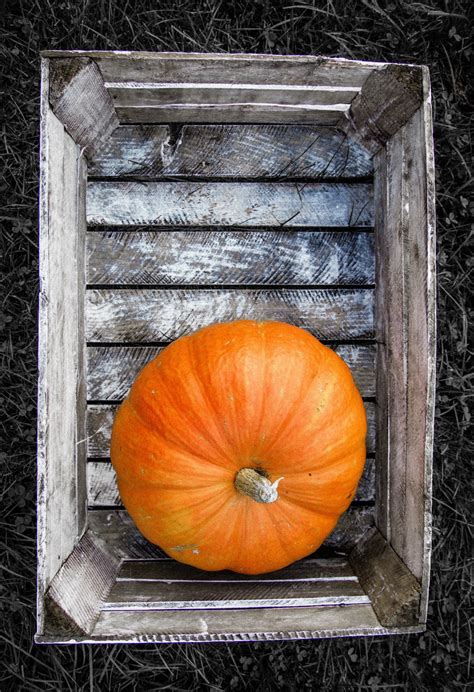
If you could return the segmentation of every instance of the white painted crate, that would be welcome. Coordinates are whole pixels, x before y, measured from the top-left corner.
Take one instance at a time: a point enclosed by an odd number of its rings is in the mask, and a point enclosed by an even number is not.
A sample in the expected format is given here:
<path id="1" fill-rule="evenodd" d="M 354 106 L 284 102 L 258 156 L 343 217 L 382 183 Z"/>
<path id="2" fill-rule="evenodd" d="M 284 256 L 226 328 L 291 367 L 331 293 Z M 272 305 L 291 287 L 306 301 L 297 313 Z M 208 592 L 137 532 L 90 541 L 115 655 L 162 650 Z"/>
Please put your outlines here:
<path id="1" fill-rule="evenodd" d="M 38 643 L 268 640 L 423 631 L 426 620 L 430 556 L 430 511 L 435 339 L 434 256 L 434 177 L 429 76 L 425 67 L 298 56 L 52 51 L 42 54 L 40 249 L 41 261 L 38 492 Z M 174 562 L 140 536 L 121 506 L 108 451 L 112 415 L 140 368 L 173 338 L 205 324 L 243 317 L 279 319 L 302 326 L 333 347 L 350 364 L 365 402 L 369 422 L 367 466 L 355 500 L 319 553 L 278 572 L 258 577 L 204 572 Z"/>

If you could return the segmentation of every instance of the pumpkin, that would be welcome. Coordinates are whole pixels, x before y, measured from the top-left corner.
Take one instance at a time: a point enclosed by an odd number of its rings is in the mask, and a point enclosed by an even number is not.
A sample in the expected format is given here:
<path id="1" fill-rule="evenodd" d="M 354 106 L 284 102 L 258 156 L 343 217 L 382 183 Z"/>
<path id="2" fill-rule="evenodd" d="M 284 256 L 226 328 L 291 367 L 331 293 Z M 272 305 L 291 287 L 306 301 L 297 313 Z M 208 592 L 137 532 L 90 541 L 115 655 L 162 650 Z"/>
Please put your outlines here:
<path id="1" fill-rule="evenodd" d="M 340 516 L 351 503 L 365 463 L 366 410 L 345 361 L 303 329 L 282 322 L 241 320 L 212 325 L 176 340 L 143 368 L 117 413 L 112 430 L 111 456 L 122 501 L 141 533 L 175 559 L 205 570 L 227 570 L 254 575 L 279 569 L 316 550 L 334 528 Z"/>

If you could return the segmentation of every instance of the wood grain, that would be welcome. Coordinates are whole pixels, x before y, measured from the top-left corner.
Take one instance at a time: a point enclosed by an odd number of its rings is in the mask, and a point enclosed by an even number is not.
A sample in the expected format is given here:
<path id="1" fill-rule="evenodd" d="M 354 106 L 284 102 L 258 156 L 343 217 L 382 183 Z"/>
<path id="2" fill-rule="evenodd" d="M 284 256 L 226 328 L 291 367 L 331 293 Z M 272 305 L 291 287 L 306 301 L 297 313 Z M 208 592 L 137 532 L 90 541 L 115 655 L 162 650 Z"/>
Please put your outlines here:
<path id="1" fill-rule="evenodd" d="M 109 400 L 116 401 L 125 398 L 133 381 L 143 367 L 161 352 L 162 347 L 150 346 L 89 346 L 87 350 L 87 395 L 89 400 Z M 351 368 L 352 375 L 361 395 L 365 397 L 375 397 L 375 346 L 371 345 L 349 344 L 329 345 Z"/>
<path id="2" fill-rule="evenodd" d="M 121 123 L 152 123 L 156 124 L 171 123 L 185 123 L 192 122 L 197 124 L 204 123 L 280 123 L 309 124 L 331 126 L 340 125 L 341 118 L 347 111 L 347 107 L 343 105 L 325 106 L 304 106 L 265 104 L 256 104 L 244 102 L 231 105 L 223 105 L 219 103 L 205 104 L 179 104 L 175 106 L 159 106 L 144 108 L 130 106 L 116 109 L 116 113 Z"/>
<path id="3" fill-rule="evenodd" d="M 425 134 L 427 111 L 423 107 L 388 141 L 386 156 L 379 154 L 376 158 L 376 169 L 386 170 L 385 195 L 385 217 L 383 241 L 378 244 L 380 255 L 379 263 L 383 268 L 378 284 L 377 339 L 379 377 L 377 399 L 381 415 L 379 431 L 382 446 L 380 460 L 383 465 L 386 456 L 388 472 L 380 477 L 381 497 L 388 496 L 386 508 L 378 513 L 383 534 L 389 537 L 391 545 L 417 579 L 424 579 L 424 600 L 422 620 L 426 618 L 426 600 L 429 562 L 430 518 L 434 347 L 434 267 L 433 260 L 434 226 L 432 158 L 427 152 L 433 146 Z M 384 417 L 387 427 L 384 432 Z"/>
<path id="4" fill-rule="evenodd" d="M 387 63 L 381 63 L 314 56 L 291 56 L 256 54 L 188 53 L 117 51 L 49 51 L 42 51 L 43 57 L 89 57 L 96 61 L 106 81 L 111 82 L 119 81 L 196 82 L 259 84 L 273 84 L 277 83 L 337 86 L 362 86 L 371 72 L 384 67 Z"/>
<path id="5" fill-rule="evenodd" d="M 114 584 L 120 563 L 119 557 L 105 550 L 89 531 L 87 531 L 54 578 L 47 592 L 47 598 L 56 614 L 61 613 L 63 622 L 54 624 L 62 624 L 64 628 L 80 634 L 90 634 L 103 606 L 103 600 Z"/>
<path id="6" fill-rule="evenodd" d="M 410 65 L 388 64 L 382 70 L 374 71 L 367 79 L 360 94 L 352 101 L 348 115 L 346 131 L 371 152 L 375 153 L 404 125 L 420 106 L 423 98 L 422 85 L 422 70 L 420 66 Z"/>
<path id="7" fill-rule="evenodd" d="M 418 621 L 420 597 L 420 585 L 408 568 L 375 527 L 363 537 L 363 538 L 350 554 L 349 559 L 365 591 L 369 596 L 373 607 L 381 624 L 388 627 L 393 626 L 404 626 L 415 625 Z"/>
<path id="8" fill-rule="evenodd" d="M 391 247 L 386 236 L 385 229 L 388 201 L 387 164 L 386 148 L 383 148 L 375 157 L 374 199 L 375 203 L 374 237 L 375 243 L 375 328 L 377 345 L 376 352 L 376 432 L 377 446 L 376 469 L 376 525 L 386 540 L 390 541 L 390 471 L 389 412 L 390 401 L 389 392 L 388 333 L 388 321 L 390 317 L 390 307 L 387 303 L 388 288 L 386 278 L 390 260 L 389 254 Z"/>
<path id="9" fill-rule="evenodd" d="M 372 185 L 361 183 L 350 184 L 338 183 L 311 183 L 299 185 L 295 183 L 249 183 L 182 181 L 176 182 L 106 182 L 91 181 L 88 185 L 87 208 L 87 220 L 90 225 L 205 226 L 343 227 L 348 226 L 372 227 L 373 217 Z"/>
<path id="10" fill-rule="evenodd" d="M 357 87 L 264 84 L 208 83 L 200 81 L 195 83 L 186 80 L 180 83 L 129 81 L 107 82 L 106 86 L 114 102 L 117 114 L 121 122 L 210 122 L 214 123 L 231 122 L 286 122 L 290 118 L 292 122 L 336 123 L 342 112 L 346 111 L 351 101 L 361 90 Z"/>
<path id="11" fill-rule="evenodd" d="M 65 131 L 63 125 L 51 111 L 48 102 L 48 64 L 44 61 L 42 68 L 40 180 L 40 267 L 38 421 L 38 630 L 42 633 L 44 626 L 43 596 L 51 581 L 72 550 L 84 527 L 85 482 L 81 481 L 85 462 L 85 424 L 79 412 L 85 410 L 85 390 L 78 385 L 83 377 L 83 333 L 82 310 L 83 293 L 78 290 L 79 274 L 85 225 L 80 190 L 85 184 L 84 165 L 79 148 Z"/>
<path id="12" fill-rule="evenodd" d="M 108 343 L 125 342 L 169 341 L 211 323 L 231 321 L 237 319 L 280 320 L 306 329 L 320 339 L 373 339 L 373 289 L 183 289 L 169 290 L 163 289 L 133 290 L 95 289 L 87 291 L 87 341 Z"/>
<path id="13" fill-rule="evenodd" d="M 358 62 L 307 56 L 285 56 L 222 54 L 163 54 L 146 54 L 140 57 L 116 58 L 98 57 L 98 64 L 106 82 L 125 81 L 133 81 L 140 82 L 155 81 L 176 83 L 191 82 L 202 82 L 244 84 L 284 84 L 334 86 L 362 86 L 370 72 L 382 64 Z"/>
<path id="14" fill-rule="evenodd" d="M 122 506 L 122 504 L 117 486 L 116 475 L 112 465 L 106 461 L 89 461 L 87 465 L 87 473 L 88 503 L 90 508 L 111 507 L 117 507 Z M 375 500 L 375 494 L 374 490 L 375 482 L 375 460 L 372 458 L 368 458 L 365 466 L 364 473 L 361 479 L 354 500 L 368 502 Z"/>
<path id="15" fill-rule="evenodd" d="M 147 178 L 163 176 L 204 178 L 208 177 L 257 179 L 320 178 L 364 177 L 373 174 L 372 160 L 362 147 L 347 137 L 342 131 L 332 127 L 283 125 L 184 125 L 180 126 L 146 125 L 123 125 L 116 128 L 98 152 L 89 159 L 89 176 Z"/>
<path id="16" fill-rule="evenodd" d="M 249 84 L 192 82 L 172 83 L 153 81 L 149 82 L 120 81 L 107 83 L 106 87 L 117 109 L 130 107 L 139 108 L 217 104 L 224 105 L 237 105 L 241 103 L 271 105 L 302 105 L 306 106 L 341 105 L 349 105 L 352 100 L 360 91 L 360 87 L 263 84 Z"/>
<path id="17" fill-rule="evenodd" d="M 87 234 L 87 282 L 98 286 L 102 284 L 139 285 L 154 284 L 233 285 L 237 286 L 275 284 L 319 285 L 370 284 L 374 282 L 373 234 L 369 233 L 292 231 L 223 231 L 150 231 L 124 232 L 106 231 Z"/>
<path id="18" fill-rule="evenodd" d="M 271 608 L 245 609 L 234 611 L 211 610 L 169 611 L 149 611 L 137 613 L 137 611 L 103 611 L 95 627 L 94 637 L 129 641 L 156 642 L 245 641 L 271 641 L 287 639 L 303 639 L 349 635 L 384 633 L 370 605 L 284 608 L 275 610 Z"/>
<path id="19" fill-rule="evenodd" d="M 427 623 L 430 575 L 432 536 L 432 486 L 436 383 L 436 239 L 435 174 L 432 103 L 429 68 L 422 66 L 424 100 L 420 117 L 422 118 L 421 153 L 426 178 L 424 188 L 426 206 L 422 217 L 425 221 L 426 245 L 425 249 L 426 267 L 426 286 L 422 301 L 421 314 L 425 314 L 426 326 L 426 402 L 424 444 L 424 473 L 423 522 L 424 528 L 422 569 L 421 576 L 420 623 Z"/>
<path id="20" fill-rule="evenodd" d="M 105 88 L 102 76 L 96 64 L 89 58 L 81 57 L 56 58 L 50 61 L 50 84 L 49 97 L 52 109 L 76 143 L 85 149 L 87 154 L 95 152 L 119 124 L 111 97 Z"/>
<path id="21" fill-rule="evenodd" d="M 106 610 L 139 610 L 230 609 L 301 606 L 319 606 L 369 604 L 369 600 L 357 581 L 300 581 L 279 583 L 270 581 L 254 582 L 202 582 L 194 581 L 183 584 L 179 582 L 139 582 L 121 581 L 115 583 L 101 609 Z"/>

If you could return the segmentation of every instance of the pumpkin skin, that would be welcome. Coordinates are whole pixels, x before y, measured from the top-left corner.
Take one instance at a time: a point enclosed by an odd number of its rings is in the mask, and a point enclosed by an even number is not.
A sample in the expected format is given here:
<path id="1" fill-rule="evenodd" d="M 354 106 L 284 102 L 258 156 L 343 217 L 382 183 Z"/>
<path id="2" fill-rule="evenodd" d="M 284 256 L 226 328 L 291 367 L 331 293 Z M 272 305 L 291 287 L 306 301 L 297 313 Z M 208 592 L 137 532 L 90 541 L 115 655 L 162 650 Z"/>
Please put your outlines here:
<path id="1" fill-rule="evenodd" d="M 173 558 L 205 570 L 228 569 L 248 575 L 277 570 L 315 551 L 333 530 L 339 518 L 352 501 L 365 463 L 366 418 L 364 406 L 348 367 L 340 357 L 302 329 L 281 322 L 239 321 L 212 325 L 175 341 L 143 368 L 116 415 L 112 431 L 111 456 L 122 501 L 141 533 Z M 277 500 L 262 503 L 235 487 L 241 469 L 258 469 L 249 474 L 277 487 Z"/>

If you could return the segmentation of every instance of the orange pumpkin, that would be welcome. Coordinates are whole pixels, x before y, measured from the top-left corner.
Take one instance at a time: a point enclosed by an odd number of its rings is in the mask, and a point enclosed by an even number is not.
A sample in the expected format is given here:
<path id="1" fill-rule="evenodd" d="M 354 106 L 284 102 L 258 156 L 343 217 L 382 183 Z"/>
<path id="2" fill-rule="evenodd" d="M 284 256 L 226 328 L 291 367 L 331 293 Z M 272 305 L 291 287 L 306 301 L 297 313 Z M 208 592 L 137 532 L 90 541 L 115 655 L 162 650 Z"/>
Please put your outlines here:
<path id="1" fill-rule="evenodd" d="M 365 461 L 366 416 L 363 404 L 346 363 L 330 349 L 302 329 L 284 323 L 245 320 L 208 326 L 169 345 L 141 371 L 115 418 L 110 451 L 123 503 L 142 534 L 177 560 L 207 570 L 228 569 L 247 574 L 256 574 L 279 569 L 316 550 L 331 532 L 353 498 Z"/>

